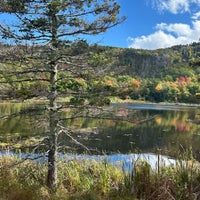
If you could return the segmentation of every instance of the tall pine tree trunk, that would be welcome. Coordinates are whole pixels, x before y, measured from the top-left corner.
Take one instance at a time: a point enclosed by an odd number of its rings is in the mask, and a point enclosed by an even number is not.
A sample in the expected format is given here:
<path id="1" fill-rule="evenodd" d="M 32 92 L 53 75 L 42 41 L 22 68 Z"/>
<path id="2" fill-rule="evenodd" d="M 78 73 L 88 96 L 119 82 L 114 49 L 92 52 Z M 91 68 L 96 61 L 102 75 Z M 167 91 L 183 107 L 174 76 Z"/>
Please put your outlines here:
<path id="1" fill-rule="evenodd" d="M 53 67 L 52 65 L 52 70 L 50 78 L 50 85 L 49 104 L 49 142 L 48 146 L 49 150 L 48 153 L 48 167 L 47 182 L 47 186 L 52 189 L 55 189 L 57 184 L 57 164 L 58 144 L 57 125 L 58 118 L 57 117 L 57 110 L 56 99 L 57 93 L 56 89 L 57 79 L 57 67 L 55 64 Z"/>
<path id="2" fill-rule="evenodd" d="M 51 70 L 50 77 L 50 85 L 49 106 L 50 108 L 49 113 L 49 143 L 48 164 L 47 185 L 47 186 L 52 189 L 56 189 L 57 183 L 57 163 L 58 146 L 57 123 L 58 119 L 57 115 L 58 111 L 56 103 L 57 93 L 57 87 L 58 71 L 57 67 L 58 67 L 55 60 L 56 58 L 56 50 L 58 46 L 58 40 L 57 36 L 58 32 L 58 23 L 56 13 L 57 15 L 57 11 L 53 6 L 51 9 L 50 7 L 51 13 L 52 24 L 51 31 L 52 37 L 51 44 L 52 46 L 50 58 L 51 62 L 50 66 Z"/>
<path id="3" fill-rule="evenodd" d="M 58 155 L 57 148 L 58 150 L 57 144 L 58 146 L 57 140 L 58 138 L 56 130 L 57 121 L 56 116 L 54 111 L 50 111 L 49 116 L 50 114 L 49 125 L 50 125 L 49 130 L 50 128 L 49 137 L 49 143 L 48 160 L 48 167 L 47 182 L 47 186 L 52 189 L 55 188 L 56 188 L 57 180 L 57 153 Z"/>

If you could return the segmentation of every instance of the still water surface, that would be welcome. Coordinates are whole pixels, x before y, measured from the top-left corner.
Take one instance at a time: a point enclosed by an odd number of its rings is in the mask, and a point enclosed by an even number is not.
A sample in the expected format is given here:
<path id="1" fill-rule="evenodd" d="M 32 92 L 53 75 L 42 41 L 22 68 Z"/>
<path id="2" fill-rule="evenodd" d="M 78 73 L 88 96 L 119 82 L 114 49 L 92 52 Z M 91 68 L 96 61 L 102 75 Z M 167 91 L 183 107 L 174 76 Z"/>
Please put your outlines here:
<path id="1" fill-rule="evenodd" d="M 71 126 L 79 130 L 73 137 L 91 150 L 94 154 L 99 155 L 104 153 L 108 154 L 123 155 L 135 153 L 157 153 L 159 149 L 163 154 L 176 157 L 178 152 L 183 151 L 191 150 L 197 159 L 200 160 L 200 125 L 192 122 L 193 120 L 200 119 L 200 110 L 198 107 L 174 106 L 165 106 L 157 104 L 113 104 L 116 115 L 122 118 L 127 116 L 131 116 L 129 122 L 119 121 L 114 120 L 88 119 L 79 118 L 74 120 L 69 120 L 64 122 L 66 126 Z M 10 143 L 17 141 L 26 141 L 29 137 L 33 138 L 44 137 L 48 127 L 47 116 L 43 110 L 42 112 L 15 116 L 14 114 L 12 118 L 0 119 L 0 144 Z M 0 106 L 0 116 L 9 115 L 18 112 L 22 109 L 28 107 L 34 108 L 43 106 L 39 104 L 15 103 L 2 103 Z M 63 137 L 60 141 L 60 144 L 79 153 L 86 151 L 76 144 L 75 145 L 74 141 L 67 137 Z M 65 113 L 61 113 L 61 115 L 66 115 Z"/>

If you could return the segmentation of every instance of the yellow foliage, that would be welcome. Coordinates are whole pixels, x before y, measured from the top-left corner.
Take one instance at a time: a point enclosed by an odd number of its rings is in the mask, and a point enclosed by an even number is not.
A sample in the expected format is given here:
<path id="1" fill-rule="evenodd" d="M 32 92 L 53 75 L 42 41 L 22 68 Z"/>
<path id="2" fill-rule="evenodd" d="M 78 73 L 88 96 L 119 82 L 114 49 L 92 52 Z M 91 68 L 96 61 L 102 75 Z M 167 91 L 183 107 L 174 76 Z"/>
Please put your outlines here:
<path id="1" fill-rule="evenodd" d="M 156 117 L 155 120 L 158 125 L 160 125 L 161 124 L 162 118 L 160 117 Z"/>
<path id="2" fill-rule="evenodd" d="M 158 91 L 162 90 L 163 88 L 162 84 L 160 83 L 158 83 L 155 89 Z"/>
<path id="3" fill-rule="evenodd" d="M 23 145 L 18 143 L 13 145 L 15 149 L 16 148 L 21 148 L 22 146 Z"/>
<path id="4" fill-rule="evenodd" d="M 0 148 L 3 148 L 9 146 L 9 143 L 1 142 L 0 144 Z"/>

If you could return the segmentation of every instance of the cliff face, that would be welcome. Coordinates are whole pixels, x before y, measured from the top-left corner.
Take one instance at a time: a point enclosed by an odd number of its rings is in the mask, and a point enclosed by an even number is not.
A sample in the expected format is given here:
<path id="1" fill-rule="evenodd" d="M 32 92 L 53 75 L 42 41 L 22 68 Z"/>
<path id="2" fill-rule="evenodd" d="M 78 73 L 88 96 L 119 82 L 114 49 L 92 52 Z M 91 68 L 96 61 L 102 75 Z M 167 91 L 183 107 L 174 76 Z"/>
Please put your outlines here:
<path id="1" fill-rule="evenodd" d="M 168 75 L 173 76 L 174 74 L 178 75 L 187 76 L 193 74 L 200 74 L 200 43 L 193 43 L 189 45 L 179 45 L 168 48 L 163 49 L 151 50 L 147 50 L 127 48 L 119 48 L 106 46 L 90 45 L 85 41 L 80 41 L 71 44 L 73 45 L 66 46 L 64 49 L 69 56 L 79 55 L 87 55 L 91 53 L 95 56 L 100 57 L 98 58 L 103 64 L 102 59 L 107 60 L 107 62 L 110 62 L 110 69 L 106 72 L 111 72 L 115 74 L 127 75 L 135 77 L 146 78 L 160 78 L 164 77 Z M 11 47 L 0 43 L 1 51 L 6 51 Z M 45 47 L 36 46 L 34 51 L 38 52 Z M 26 48 L 22 46 L 21 48 Z"/>
<path id="2" fill-rule="evenodd" d="M 197 63 L 200 58 L 200 43 L 194 43 L 190 45 L 180 45 L 169 48 L 164 49 L 152 50 L 148 50 L 126 49 L 122 49 L 118 50 L 117 58 L 115 64 L 112 68 L 115 72 L 119 72 L 126 75 L 138 76 L 142 78 L 149 78 L 160 77 L 164 74 L 166 75 L 167 71 L 171 71 L 173 69 L 182 67 L 190 69 L 192 65 L 190 63 Z M 114 48 L 112 50 L 110 49 L 109 51 L 113 51 L 112 54 L 117 50 Z"/>

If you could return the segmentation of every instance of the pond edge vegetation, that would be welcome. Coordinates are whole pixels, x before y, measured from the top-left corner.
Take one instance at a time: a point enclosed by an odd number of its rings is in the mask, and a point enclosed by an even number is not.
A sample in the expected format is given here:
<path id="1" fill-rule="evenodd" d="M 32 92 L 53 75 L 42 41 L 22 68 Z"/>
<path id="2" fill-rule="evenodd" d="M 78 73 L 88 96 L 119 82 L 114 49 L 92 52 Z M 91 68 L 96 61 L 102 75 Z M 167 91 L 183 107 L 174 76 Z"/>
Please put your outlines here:
<path id="1" fill-rule="evenodd" d="M 53 191 L 46 186 L 46 178 L 47 170 L 46 163 L 31 161 L 33 160 L 23 160 L 22 158 L 13 156 L 0 156 L 0 186 L 1 200 L 19 200 L 38 200 L 59 199 L 63 200 L 74 199 L 88 200 L 97 199 L 131 199 L 138 200 L 140 199 L 151 200 L 155 199 L 160 200 L 172 199 L 189 200 L 196 200 L 200 198 L 200 164 L 187 153 L 182 153 L 177 161 L 175 165 L 166 166 L 159 162 L 159 155 L 156 169 L 153 169 L 147 161 L 140 159 L 132 161 L 132 168 L 130 171 L 124 170 L 123 163 L 119 163 L 118 168 L 105 160 L 79 160 L 73 159 L 69 161 L 62 159 L 58 161 L 58 179 L 57 188 Z"/>

